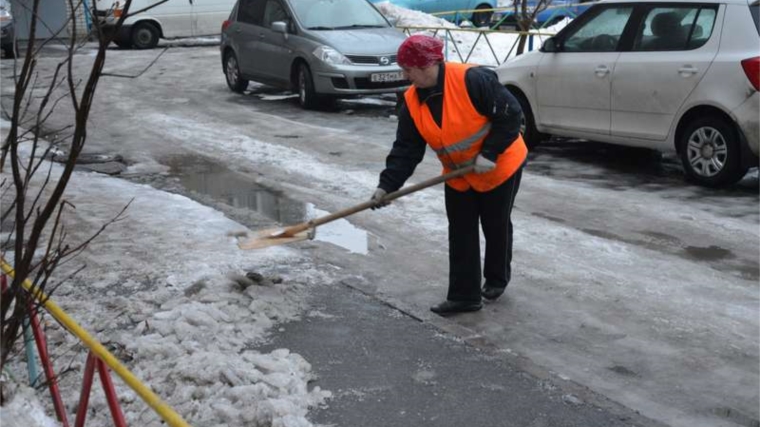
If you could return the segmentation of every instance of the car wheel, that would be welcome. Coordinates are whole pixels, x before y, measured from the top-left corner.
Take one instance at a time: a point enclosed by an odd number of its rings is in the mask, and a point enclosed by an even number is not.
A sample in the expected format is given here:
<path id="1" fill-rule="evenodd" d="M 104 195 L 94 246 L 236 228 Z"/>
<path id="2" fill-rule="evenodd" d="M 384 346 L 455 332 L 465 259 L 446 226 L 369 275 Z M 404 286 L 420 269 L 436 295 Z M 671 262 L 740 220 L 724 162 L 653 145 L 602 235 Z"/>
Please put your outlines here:
<path id="1" fill-rule="evenodd" d="M 306 109 L 316 109 L 319 105 L 319 100 L 314 88 L 314 85 L 311 72 L 308 66 L 304 63 L 299 65 L 298 78 L 298 96 L 300 105 Z"/>
<path id="2" fill-rule="evenodd" d="M 523 95 L 515 95 L 519 103 L 522 110 L 521 131 L 524 141 L 529 148 L 534 148 L 548 136 L 538 131 L 535 125 L 535 120 L 529 103 Z"/>
<path id="3" fill-rule="evenodd" d="M 476 27 L 485 27 L 490 25 L 491 18 L 494 12 L 490 10 L 484 11 L 478 11 L 480 10 L 491 9 L 491 6 L 487 5 L 479 5 L 476 9 L 471 18 L 472 24 Z"/>
<path id="4" fill-rule="evenodd" d="M 234 92 L 241 93 L 247 89 L 249 81 L 243 78 L 239 66 L 238 61 L 234 52 L 230 51 L 225 54 L 224 69 L 225 77 L 229 88 Z"/>
<path id="5" fill-rule="evenodd" d="M 160 34 L 159 33 L 159 29 L 153 23 L 147 22 L 139 22 L 133 26 L 131 33 L 131 44 L 137 49 L 153 49 L 158 43 Z"/>
<path id="6" fill-rule="evenodd" d="M 741 163 L 741 149 L 738 134 L 732 123 L 719 116 L 708 116 L 695 119 L 688 123 L 680 137 L 680 152 L 682 163 L 688 178 L 695 183 L 709 187 L 719 187 L 733 184 L 741 179 L 749 169 Z"/>

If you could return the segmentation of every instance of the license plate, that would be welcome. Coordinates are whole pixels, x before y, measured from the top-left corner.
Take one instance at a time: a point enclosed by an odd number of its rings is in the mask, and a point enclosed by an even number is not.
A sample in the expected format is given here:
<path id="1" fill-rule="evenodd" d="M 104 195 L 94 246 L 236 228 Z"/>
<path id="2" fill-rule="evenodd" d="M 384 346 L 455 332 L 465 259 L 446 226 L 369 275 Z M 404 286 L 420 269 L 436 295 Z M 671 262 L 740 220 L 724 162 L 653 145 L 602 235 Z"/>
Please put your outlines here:
<path id="1" fill-rule="evenodd" d="M 403 72 L 389 72 L 387 73 L 375 73 L 370 75 L 370 81 L 374 83 L 381 82 L 391 82 L 403 80 Z"/>

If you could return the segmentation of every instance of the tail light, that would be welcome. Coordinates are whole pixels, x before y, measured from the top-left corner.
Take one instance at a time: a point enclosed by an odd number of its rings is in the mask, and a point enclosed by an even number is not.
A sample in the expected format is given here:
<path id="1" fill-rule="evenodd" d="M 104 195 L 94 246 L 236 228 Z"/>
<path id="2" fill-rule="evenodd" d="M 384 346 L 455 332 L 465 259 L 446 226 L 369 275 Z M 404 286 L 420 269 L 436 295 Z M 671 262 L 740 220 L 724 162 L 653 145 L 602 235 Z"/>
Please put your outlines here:
<path id="1" fill-rule="evenodd" d="M 742 67 L 747 77 L 755 89 L 755 90 L 760 91 L 760 57 L 755 57 L 741 61 Z"/>
<path id="2" fill-rule="evenodd" d="M 224 20 L 222 24 L 222 32 L 224 32 L 232 23 L 232 21 L 228 20 Z"/>

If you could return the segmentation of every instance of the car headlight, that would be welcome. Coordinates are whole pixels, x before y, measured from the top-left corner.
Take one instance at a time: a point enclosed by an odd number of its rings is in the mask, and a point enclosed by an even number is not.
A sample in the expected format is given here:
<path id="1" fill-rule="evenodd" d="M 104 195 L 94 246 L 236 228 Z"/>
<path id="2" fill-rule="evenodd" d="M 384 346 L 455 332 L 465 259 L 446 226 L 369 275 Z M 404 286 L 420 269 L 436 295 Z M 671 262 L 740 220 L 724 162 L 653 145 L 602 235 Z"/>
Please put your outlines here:
<path id="1" fill-rule="evenodd" d="M 351 64 L 351 61 L 339 52 L 331 47 L 325 46 L 321 46 L 313 51 L 313 54 L 322 61 L 329 64 Z"/>

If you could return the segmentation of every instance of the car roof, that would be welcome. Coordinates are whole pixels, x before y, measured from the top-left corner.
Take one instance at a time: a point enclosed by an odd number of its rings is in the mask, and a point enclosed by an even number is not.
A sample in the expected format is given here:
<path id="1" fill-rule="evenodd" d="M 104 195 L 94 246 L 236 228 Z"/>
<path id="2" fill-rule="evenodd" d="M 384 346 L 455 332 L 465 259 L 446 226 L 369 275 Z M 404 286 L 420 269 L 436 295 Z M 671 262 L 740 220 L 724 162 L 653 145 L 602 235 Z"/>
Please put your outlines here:
<path id="1" fill-rule="evenodd" d="M 683 3 L 722 4 L 737 4 L 748 5 L 758 3 L 754 0 L 603 0 L 597 3 L 600 4 L 606 4 L 629 3 L 676 3 L 674 4 Z"/>

